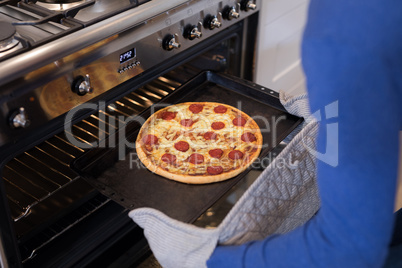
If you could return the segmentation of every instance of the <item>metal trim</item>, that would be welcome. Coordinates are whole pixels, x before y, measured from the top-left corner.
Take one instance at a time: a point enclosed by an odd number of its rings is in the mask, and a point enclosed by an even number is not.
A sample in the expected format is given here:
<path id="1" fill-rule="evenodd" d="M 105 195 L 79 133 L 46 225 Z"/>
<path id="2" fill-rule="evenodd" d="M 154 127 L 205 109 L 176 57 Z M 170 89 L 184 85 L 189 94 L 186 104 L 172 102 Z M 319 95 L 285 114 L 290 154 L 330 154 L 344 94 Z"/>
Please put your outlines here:
<path id="1" fill-rule="evenodd" d="M 6 257 L 3 246 L 2 239 L 0 236 L 0 267 L 4 268 L 8 268 L 9 267 L 7 263 L 5 262 L 6 258 Z"/>

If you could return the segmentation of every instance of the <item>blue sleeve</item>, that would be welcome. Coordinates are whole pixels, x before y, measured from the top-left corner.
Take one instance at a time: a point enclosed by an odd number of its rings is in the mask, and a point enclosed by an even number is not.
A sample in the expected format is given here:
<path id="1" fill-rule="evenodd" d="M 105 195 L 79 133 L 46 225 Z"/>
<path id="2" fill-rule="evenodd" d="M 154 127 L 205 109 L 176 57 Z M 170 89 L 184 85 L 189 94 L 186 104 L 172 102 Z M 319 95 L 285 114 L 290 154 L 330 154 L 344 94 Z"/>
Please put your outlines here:
<path id="1" fill-rule="evenodd" d="M 309 9 L 309 16 L 303 39 L 302 60 L 307 79 L 307 84 L 312 112 L 320 112 L 321 118 L 317 151 L 323 154 L 318 158 L 318 184 L 322 205 L 316 216 L 302 226 L 287 234 L 271 236 L 261 241 L 256 241 L 239 246 L 218 246 L 207 263 L 209 267 L 381 267 L 386 257 L 393 226 L 393 214 L 397 175 L 399 134 L 402 124 L 402 30 L 402 0 L 312 0 Z M 336 140 L 326 137 L 337 137 L 331 133 L 327 133 L 327 126 L 335 123 L 338 127 L 338 136 Z M 334 102 L 338 108 L 336 112 L 324 109 Z M 332 152 L 330 157 L 325 157 L 325 152 Z"/>

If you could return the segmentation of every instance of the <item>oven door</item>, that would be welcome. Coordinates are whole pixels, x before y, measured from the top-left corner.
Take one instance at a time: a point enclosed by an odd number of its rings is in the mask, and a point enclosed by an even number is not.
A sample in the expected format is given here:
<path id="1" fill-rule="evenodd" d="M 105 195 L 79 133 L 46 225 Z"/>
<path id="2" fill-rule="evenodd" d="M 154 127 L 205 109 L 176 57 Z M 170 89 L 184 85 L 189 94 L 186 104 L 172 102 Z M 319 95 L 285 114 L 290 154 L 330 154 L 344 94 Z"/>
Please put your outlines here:
<path id="1" fill-rule="evenodd" d="M 0 214 L 8 216 L 0 219 L 3 267 L 38 267 L 107 266 L 126 267 L 142 261 L 149 251 L 141 229 L 133 223 L 127 214 L 130 209 L 156 203 L 155 207 L 180 220 L 204 224 L 199 217 L 218 200 L 226 199 L 226 194 L 249 183 L 248 178 L 257 175 L 261 166 L 257 166 L 228 181 L 209 185 L 186 185 L 163 179 L 146 170 L 126 170 L 131 151 L 126 149 L 127 160 L 116 161 L 115 152 L 112 148 L 97 148 L 103 141 L 110 140 L 110 136 L 118 137 L 120 133 L 134 141 L 139 126 L 135 124 L 118 125 L 130 116 L 150 116 L 151 107 L 163 102 L 176 103 L 184 101 L 208 100 L 228 103 L 235 107 L 240 103 L 249 116 L 258 115 L 272 116 L 274 121 L 286 115 L 286 120 L 281 120 L 278 135 L 273 136 L 267 132 L 266 141 L 270 140 L 269 145 L 262 153 L 261 158 L 266 157 L 301 120 L 286 114 L 279 102 L 277 93 L 252 83 L 255 52 L 255 44 L 258 13 L 211 37 L 156 67 L 106 92 L 95 99 L 97 106 L 77 114 L 69 121 L 63 116 L 54 119 L 52 124 L 61 126 L 71 124 L 71 129 L 66 132 L 63 128 L 38 130 L 25 140 L 20 147 L 11 147 L 6 151 L 1 152 L 1 175 L 3 179 L 0 185 L 1 197 Z M 163 194 L 148 198 L 145 189 L 152 190 L 149 180 L 158 184 Z M 72 136 L 82 144 L 89 145 L 82 148 L 71 143 L 67 136 Z M 166 202 L 166 193 L 177 197 Z M 181 198 L 190 198 L 190 202 L 183 202 Z M 123 144 L 118 139 L 116 145 Z M 191 191 L 197 193 L 191 197 Z"/>

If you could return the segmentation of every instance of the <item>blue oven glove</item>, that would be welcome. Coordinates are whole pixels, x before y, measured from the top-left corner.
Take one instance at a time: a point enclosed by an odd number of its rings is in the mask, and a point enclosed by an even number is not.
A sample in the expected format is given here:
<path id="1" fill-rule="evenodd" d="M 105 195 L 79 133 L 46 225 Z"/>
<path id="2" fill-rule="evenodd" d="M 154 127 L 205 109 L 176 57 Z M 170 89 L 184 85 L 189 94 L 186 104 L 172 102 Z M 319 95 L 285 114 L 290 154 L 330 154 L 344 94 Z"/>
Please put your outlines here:
<path id="1" fill-rule="evenodd" d="M 315 181 L 316 175 L 316 162 L 314 157 L 309 153 L 309 149 L 315 148 L 315 138 L 318 131 L 318 123 L 310 115 L 307 95 L 293 97 L 281 92 L 280 99 L 284 107 L 291 113 L 306 118 L 302 128 L 297 129 L 287 137 L 289 143 L 285 148 L 271 163 L 241 197 L 227 215 L 219 226 L 214 229 L 204 229 L 172 219 L 159 211 L 149 208 L 139 208 L 130 212 L 129 216 L 142 228 L 152 251 L 161 265 L 166 268 L 206 267 L 206 263 L 217 245 L 236 245 L 263 238 L 269 235 L 289 232 L 312 217 L 319 207 L 320 202 Z"/>

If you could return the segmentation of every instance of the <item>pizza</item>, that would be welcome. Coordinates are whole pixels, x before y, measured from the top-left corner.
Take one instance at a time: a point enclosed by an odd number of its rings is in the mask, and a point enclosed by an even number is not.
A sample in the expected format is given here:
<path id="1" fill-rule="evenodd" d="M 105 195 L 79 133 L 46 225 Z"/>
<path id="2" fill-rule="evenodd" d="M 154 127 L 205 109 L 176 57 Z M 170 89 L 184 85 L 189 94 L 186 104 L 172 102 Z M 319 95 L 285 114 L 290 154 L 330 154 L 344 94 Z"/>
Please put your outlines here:
<path id="1" fill-rule="evenodd" d="M 152 114 L 141 127 L 136 140 L 136 148 L 137 154 L 142 163 L 151 171 L 168 179 L 191 184 L 201 184 L 217 182 L 229 179 L 239 174 L 247 169 L 259 155 L 262 147 L 263 141 L 260 129 L 256 122 L 245 113 L 234 107 L 224 104 L 212 102 L 186 102 L 163 108 Z"/>

